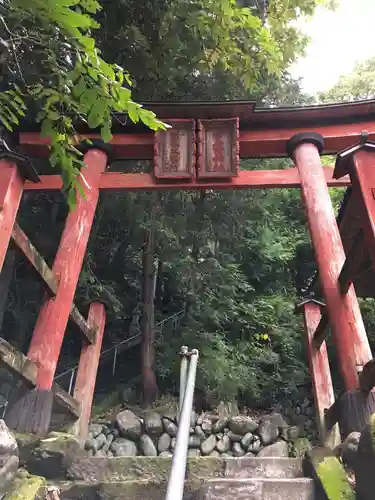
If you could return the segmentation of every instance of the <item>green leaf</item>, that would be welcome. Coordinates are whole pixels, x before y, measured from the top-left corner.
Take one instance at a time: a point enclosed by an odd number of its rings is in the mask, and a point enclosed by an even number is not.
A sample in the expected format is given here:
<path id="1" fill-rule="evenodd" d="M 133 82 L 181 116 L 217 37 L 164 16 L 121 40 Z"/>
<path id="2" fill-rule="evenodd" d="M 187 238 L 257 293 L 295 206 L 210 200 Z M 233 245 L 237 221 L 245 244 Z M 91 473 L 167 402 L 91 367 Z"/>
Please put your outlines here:
<path id="1" fill-rule="evenodd" d="M 84 10 L 85 9 L 88 12 L 95 14 L 97 12 L 102 9 L 102 5 L 101 7 L 100 3 L 95 0 L 81 0 L 80 3 L 80 4 Z"/>
<path id="2" fill-rule="evenodd" d="M 49 158 L 51 164 L 54 168 L 58 163 L 59 159 L 56 151 L 52 153 Z"/>
<path id="3" fill-rule="evenodd" d="M 96 104 L 91 109 L 88 116 L 88 126 L 92 129 L 97 127 L 102 123 L 103 119 L 104 108 L 103 104 L 99 99 Z"/>
<path id="4" fill-rule="evenodd" d="M 0 122 L 10 131 L 14 130 L 13 129 L 10 123 L 6 117 L 4 116 L 3 111 L 4 110 L 0 110 Z"/>
<path id="5" fill-rule="evenodd" d="M 74 86 L 72 91 L 75 98 L 76 97 L 80 97 L 86 89 L 86 85 L 83 76 L 81 76 L 78 81 Z"/>
<path id="6" fill-rule="evenodd" d="M 77 198 L 76 191 L 74 188 L 70 188 L 67 194 L 67 200 L 70 210 L 74 210 L 76 208 L 77 204 Z"/>
<path id="7" fill-rule="evenodd" d="M 110 142 L 113 138 L 113 134 L 112 136 L 110 125 L 107 123 L 106 123 L 102 126 L 101 131 L 101 136 L 104 142 Z"/>
<path id="8" fill-rule="evenodd" d="M 42 123 L 41 130 L 41 137 L 47 138 L 45 137 L 51 137 L 53 130 L 52 122 L 48 119 L 44 119 Z"/>
<path id="9" fill-rule="evenodd" d="M 46 110 L 47 112 L 47 118 L 51 121 L 56 121 L 60 118 L 60 114 L 57 112 L 53 110 Z"/>
<path id="10" fill-rule="evenodd" d="M 130 118 L 134 123 L 137 123 L 139 121 L 140 115 L 139 117 L 139 112 L 140 106 L 135 103 L 131 101 L 130 100 L 127 104 L 127 111 Z"/>

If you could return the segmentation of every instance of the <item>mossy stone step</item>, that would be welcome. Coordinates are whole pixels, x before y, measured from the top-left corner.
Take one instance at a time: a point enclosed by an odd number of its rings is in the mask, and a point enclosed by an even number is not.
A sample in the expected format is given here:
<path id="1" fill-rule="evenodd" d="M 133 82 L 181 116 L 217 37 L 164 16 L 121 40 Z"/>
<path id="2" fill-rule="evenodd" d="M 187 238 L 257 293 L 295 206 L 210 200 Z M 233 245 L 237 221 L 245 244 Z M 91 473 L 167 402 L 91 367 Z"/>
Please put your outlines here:
<path id="1" fill-rule="evenodd" d="M 79 458 L 70 463 L 67 469 L 68 478 L 72 480 L 104 482 L 123 481 L 137 479 L 149 479 L 163 481 L 168 477 L 172 463 L 171 458 L 149 457 L 117 457 L 113 458 L 99 457 L 90 457 L 86 458 Z M 302 477 L 302 461 L 298 459 L 265 457 L 259 458 L 246 457 L 241 459 L 231 458 L 198 457 L 200 458 L 188 458 L 186 475 L 187 479 L 205 479 L 219 477 L 257 478 L 295 478 Z"/>
<path id="2" fill-rule="evenodd" d="M 184 494 L 183 500 L 296 500 L 314 500 L 314 489 L 313 480 L 304 478 L 292 479 L 250 479 L 219 478 L 210 480 L 185 481 Z M 167 481 L 130 480 L 107 483 L 97 483 L 73 482 L 69 484 L 61 485 L 60 500 L 90 500 L 96 497 L 104 497 L 108 500 L 165 500 Z"/>
<path id="3" fill-rule="evenodd" d="M 61 489 L 60 496 L 60 500 L 91 500 L 97 498 L 104 498 L 107 500 L 165 500 L 167 481 L 153 481 L 144 479 L 133 480 L 92 483 L 77 481 L 58 485 Z M 184 500 L 198 500 L 198 494 L 202 485 L 200 481 L 194 482 L 186 482 L 184 492 Z"/>
<path id="4" fill-rule="evenodd" d="M 16 478 L 13 482 L 11 487 L 4 497 L 4 500 L 35 500 L 39 498 L 43 494 L 46 483 L 45 479 L 42 477 L 29 475 L 21 478 Z"/>

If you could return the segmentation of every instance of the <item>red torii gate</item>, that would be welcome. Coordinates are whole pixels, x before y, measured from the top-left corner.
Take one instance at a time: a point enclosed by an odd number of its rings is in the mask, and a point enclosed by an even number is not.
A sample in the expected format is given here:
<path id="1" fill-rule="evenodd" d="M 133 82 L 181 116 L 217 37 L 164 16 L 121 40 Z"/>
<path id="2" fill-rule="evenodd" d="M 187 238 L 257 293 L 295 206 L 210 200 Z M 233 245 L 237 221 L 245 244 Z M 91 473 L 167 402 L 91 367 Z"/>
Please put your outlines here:
<path id="1" fill-rule="evenodd" d="M 94 141 L 83 157 L 87 167 L 84 172 L 86 200 L 80 199 L 76 208 L 68 217 L 54 264 L 51 270 L 15 221 L 23 191 L 58 191 L 62 185 L 60 175 L 37 175 L 24 157 L 48 156 L 48 142 L 31 126 L 19 132 L 17 154 L 4 147 L 0 157 L 0 269 L 10 240 L 21 250 L 43 279 L 50 294 L 40 311 L 27 356 L 21 354 L 4 341 L 0 341 L 0 359 L 36 388 L 9 412 L 10 425 L 20 431 L 47 432 L 53 396 L 78 419 L 75 428 L 80 439 L 84 440 L 89 419 L 105 321 L 104 305 L 92 304 L 87 322 L 75 307 L 73 301 L 100 190 L 238 189 L 253 188 L 300 188 L 319 271 L 318 282 L 326 304 L 308 298 L 299 306 L 304 312 L 310 366 L 322 441 L 327 440 L 327 433 L 338 420 L 344 433 L 363 427 L 374 407 L 371 390 L 375 383 L 372 373 L 372 357 L 353 284 L 358 281 L 364 296 L 375 293 L 361 271 L 370 254 L 372 270 L 375 264 L 375 243 L 374 206 L 375 174 L 371 172 L 375 149 L 370 140 L 375 140 L 375 101 L 352 104 L 290 108 L 256 109 L 252 102 L 170 103 L 150 103 L 146 106 L 173 127 L 166 132 L 153 133 L 129 122 L 114 129 L 111 152 L 117 159 L 154 159 L 154 174 L 104 173 L 108 160 L 106 147 L 97 140 L 99 136 L 78 127 L 80 133 Z M 83 340 L 83 348 L 73 398 L 54 384 L 53 380 L 67 323 L 70 316 L 81 329 Z M 332 332 L 346 392 L 343 398 L 335 402 L 325 342 L 328 324 Z M 295 167 L 283 170 L 239 171 L 239 158 L 287 157 L 293 158 Z M 336 221 L 328 191 L 333 186 L 353 188 L 339 227 Z M 339 155 L 335 170 L 321 165 L 320 154 L 336 154 L 347 148 L 352 148 Z M 342 418 L 344 412 L 336 411 L 349 403 L 358 409 L 349 417 Z M 352 237 L 349 243 L 339 236 L 349 229 Z M 363 130 L 367 131 L 366 137 L 360 136 Z"/>

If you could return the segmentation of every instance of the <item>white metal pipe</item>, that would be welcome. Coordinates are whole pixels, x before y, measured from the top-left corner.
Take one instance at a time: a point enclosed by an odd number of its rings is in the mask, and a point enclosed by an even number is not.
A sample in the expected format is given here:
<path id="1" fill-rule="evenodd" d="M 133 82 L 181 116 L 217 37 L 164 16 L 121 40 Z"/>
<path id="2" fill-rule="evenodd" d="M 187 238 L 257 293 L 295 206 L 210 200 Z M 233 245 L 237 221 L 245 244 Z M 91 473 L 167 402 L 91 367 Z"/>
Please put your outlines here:
<path id="1" fill-rule="evenodd" d="M 75 374 L 75 369 L 76 368 L 72 369 L 72 371 L 69 384 L 68 393 L 69 394 L 71 394 L 73 385 L 73 382 Z"/>
<path id="2" fill-rule="evenodd" d="M 187 457 L 191 418 L 197 366 L 199 353 L 194 348 L 191 353 L 187 378 L 185 395 L 179 421 L 175 450 L 174 450 L 171 469 L 167 489 L 166 500 L 181 500 L 183 496 Z"/>
<path id="3" fill-rule="evenodd" d="M 180 376 L 179 400 L 179 409 L 178 413 L 180 417 L 182 409 L 185 391 L 186 389 L 186 384 L 188 368 L 188 362 L 189 364 L 187 353 L 188 355 L 188 347 L 186 346 L 182 346 L 181 349 L 180 353 L 181 357 Z"/>

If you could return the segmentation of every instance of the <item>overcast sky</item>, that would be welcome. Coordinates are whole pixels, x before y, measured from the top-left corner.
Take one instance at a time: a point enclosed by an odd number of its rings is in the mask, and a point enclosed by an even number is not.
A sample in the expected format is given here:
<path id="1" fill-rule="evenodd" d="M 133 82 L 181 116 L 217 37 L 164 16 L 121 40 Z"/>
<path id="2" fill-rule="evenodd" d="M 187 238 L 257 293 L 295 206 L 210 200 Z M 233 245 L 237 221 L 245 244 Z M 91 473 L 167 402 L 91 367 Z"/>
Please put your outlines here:
<path id="1" fill-rule="evenodd" d="M 312 20 L 301 22 L 303 29 L 312 39 L 311 43 L 307 50 L 306 57 L 299 60 L 293 69 L 292 74 L 303 78 L 303 87 L 306 92 L 313 92 L 329 89 L 337 80 L 341 74 L 349 73 L 353 68 L 356 61 L 361 61 L 375 55 L 375 0 L 340 0 L 340 7 L 334 12 L 329 12 L 322 8 L 318 8 Z"/>

